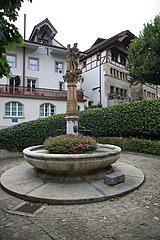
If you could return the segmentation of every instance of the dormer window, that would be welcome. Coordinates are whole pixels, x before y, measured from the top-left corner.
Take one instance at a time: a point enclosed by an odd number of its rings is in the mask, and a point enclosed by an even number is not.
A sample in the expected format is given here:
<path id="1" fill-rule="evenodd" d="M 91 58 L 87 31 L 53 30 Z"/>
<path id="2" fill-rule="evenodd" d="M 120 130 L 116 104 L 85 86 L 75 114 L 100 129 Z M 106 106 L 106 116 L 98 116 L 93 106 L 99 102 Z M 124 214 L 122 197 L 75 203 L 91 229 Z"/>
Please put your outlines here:
<path id="1" fill-rule="evenodd" d="M 29 40 L 34 42 L 38 42 L 44 44 L 51 44 L 51 38 L 53 39 L 57 33 L 57 31 L 47 18 L 46 19 L 36 25 L 33 30 L 30 36 Z"/>
<path id="2" fill-rule="evenodd" d="M 44 44 L 48 44 L 48 40 L 46 39 L 38 38 L 38 42 Z"/>

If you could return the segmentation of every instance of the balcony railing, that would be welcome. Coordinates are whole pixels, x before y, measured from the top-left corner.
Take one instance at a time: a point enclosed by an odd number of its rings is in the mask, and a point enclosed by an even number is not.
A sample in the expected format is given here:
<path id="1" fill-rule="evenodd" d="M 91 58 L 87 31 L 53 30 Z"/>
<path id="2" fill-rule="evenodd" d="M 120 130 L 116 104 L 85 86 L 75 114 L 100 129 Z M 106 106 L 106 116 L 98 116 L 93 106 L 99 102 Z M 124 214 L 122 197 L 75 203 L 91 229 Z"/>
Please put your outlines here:
<path id="1" fill-rule="evenodd" d="M 49 99 L 62 100 L 66 101 L 67 99 L 67 91 L 61 90 L 52 89 L 40 88 L 33 88 L 18 86 L 13 86 L 0 84 L 0 96 L 9 96 L 31 98 L 45 98 Z M 84 101 L 83 96 L 83 92 L 77 92 L 77 100 L 80 101 Z"/>

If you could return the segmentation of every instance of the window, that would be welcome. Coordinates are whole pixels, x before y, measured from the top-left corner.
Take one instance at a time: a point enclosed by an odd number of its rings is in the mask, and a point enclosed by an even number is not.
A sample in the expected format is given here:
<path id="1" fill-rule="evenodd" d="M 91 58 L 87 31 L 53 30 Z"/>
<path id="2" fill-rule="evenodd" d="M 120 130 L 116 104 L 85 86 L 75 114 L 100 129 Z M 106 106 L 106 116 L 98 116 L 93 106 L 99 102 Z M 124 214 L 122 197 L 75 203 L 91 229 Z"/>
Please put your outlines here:
<path id="1" fill-rule="evenodd" d="M 48 103 L 40 105 L 40 116 L 43 117 L 49 116 L 55 113 L 55 106 L 51 104 Z"/>
<path id="2" fill-rule="evenodd" d="M 55 68 L 56 73 L 63 73 L 63 63 L 57 62 L 56 61 Z"/>
<path id="3" fill-rule="evenodd" d="M 122 65 L 126 65 L 126 58 L 122 56 L 120 56 L 120 62 Z"/>
<path id="4" fill-rule="evenodd" d="M 23 115 L 23 105 L 21 103 L 17 102 L 9 102 L 5 104 L 5 116 L 16 117 L 22 117 Z"/>
<path id="5" fill-rule="evenodd" d="M 48 44 L 48 40 L 47 39 L 43 39 L 39 38 L 38 41 L 40 43 L 44 44 Z"/>
<path id="6" fill-rule="evenodd" d="M 29 58 L 29 70 L 39 71 L 37 70 L 39 70 L 39 60 L 35 58 Z"/>
<path id="7" fill-rule="evenodd" d="M 119 93 L 119 88 L 116 87 L 116 94 L 118 97 Z"/>
<path id="8" fill-rule="evenodd" d="M 117 71 L 117 78 L 119 78 L 119 71 Z"/>
<path id="9" fill-rule="evenodd" d="M 7 55 L 7 60 L 10 67 L 15 68 L 16 68 L 16 56 L 12 55 Z"/>
<path id="10" fill-rule="evenodd" d="M 114 86 L 110 86 L 110 94 L 113 94 L 114 92 Z"/>
<path id="11" fill-rule="evenodd" d="M 151 98 L 149 97 L 151 97 L 151 92 L 148 92 L 147 90 L 147 97 Z"/>
<path id="12" fill-rule="evenodd" d="M 153 92 L 152 94 L 152 98 L 155 98 L 155 94 Z"/>
<path id="13" fill-rule="evenodd" d="M 100 53 L 97 53 L 97 61 L 101 60 L 100 59 Z"/>
<path id="14" fill-rule="evenodd" d="M 113 75 L 113 68 L 110 68 L 110 75 Z"/>
<path id="15" fill-rule="evenodd" d="M 86 66 L 86 61 L 83 61 L 83 65 L 82 68 L 85 68 Z"/>
<path id="16" fill-rule="evenodd" d="M 27 91 L 35 91 L 35 88 L 36 80 L 31 79 L 27 79 Z"/>
<path id="17" fill-rule="evenodd" d="M 124 90 L 124 96 L 126 99 L 127 95 L 127 90 Z"/>
<path id="18" fill-rule="evenodd" d="M 122 89 L 120 89 L 120 96 L 122 96 L 123 98 L 124 94 L 124 90 Z"/>
<path id="19" fill-rule="evenodd" d="M 63 82 L 59 82 L 59 90 L 61 90 L 62 92 L 63 88 Z"/>
<path id="20" fill-rule="evenodd" d="M 112 51 L 111 53 L 111 57 L 112 61 L 118 62 L 118 53 Z"/>

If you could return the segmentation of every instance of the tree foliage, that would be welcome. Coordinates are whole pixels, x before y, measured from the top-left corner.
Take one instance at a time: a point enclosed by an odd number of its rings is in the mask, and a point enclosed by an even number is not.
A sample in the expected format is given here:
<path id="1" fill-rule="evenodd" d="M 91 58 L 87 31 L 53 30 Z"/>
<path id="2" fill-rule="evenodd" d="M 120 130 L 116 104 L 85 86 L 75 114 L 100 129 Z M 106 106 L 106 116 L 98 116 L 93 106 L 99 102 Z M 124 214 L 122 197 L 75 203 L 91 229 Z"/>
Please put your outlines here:
<path id="1" fill-rule="evenodd" d="M 14 23 L 17 19 L 18 15 L 18 11 L 20 10 L 21 6 L 24 1 L 22 0 L 0 0 L 0 77 L 1 79 L 4 75 L 5 76 L 9 77 L 10 71 L 10 67 L 8 64 L 6 57 L 6 51 L 15 48 L 16 44 L 21 44 L 23 39 Z M 31 2 L 33 1 L 31 0 L 27 0 Z"/>
<path id="2" fill-rule="evenodd" d="M 133 39 L 129 47 L 128 52 L 128 57 L 129 63 L 127 67 L 129 71 L 130 75 L 130 82 L 133 83 L 137 83 L 139 82 L 143 84 L 146 83 L 151 83 L 156 85 L 160 85 L 160 15 L 157 15 L 154 19 L 154 21 L 152 21 L 146 24 L 144 24 L 144 28 L 140 34 L 138 38 Z"/>

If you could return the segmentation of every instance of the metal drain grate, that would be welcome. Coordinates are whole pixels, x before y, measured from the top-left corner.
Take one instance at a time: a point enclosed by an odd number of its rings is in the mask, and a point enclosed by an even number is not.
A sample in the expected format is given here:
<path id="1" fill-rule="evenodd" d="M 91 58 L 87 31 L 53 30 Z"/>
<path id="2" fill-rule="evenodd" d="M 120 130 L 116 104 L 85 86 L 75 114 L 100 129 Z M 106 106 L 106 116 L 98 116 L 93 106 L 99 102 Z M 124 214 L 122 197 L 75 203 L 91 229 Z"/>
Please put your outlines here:
<path id="1" fill-rule="evenodd" d="M 34 213 L 39 209 L 43 206 L 42 205 L 37 203 L 25 203 L 21 206 L 16 208 L 15 211 L 17 211 L 27 213 L 33 214 Z"/>
<path id="2" fill-rule="evenodd" d="M 14 214 L 22 215 L 27 216 L 32 216 L 32 217 L 36 215 L 34 214 L 36 214 L 43 210 L 47 205 L 43 205 L 39 203 L 24 202 L 20 204 L 13 209 L 15 210 L 10 210 L 7 212 Z"/>

